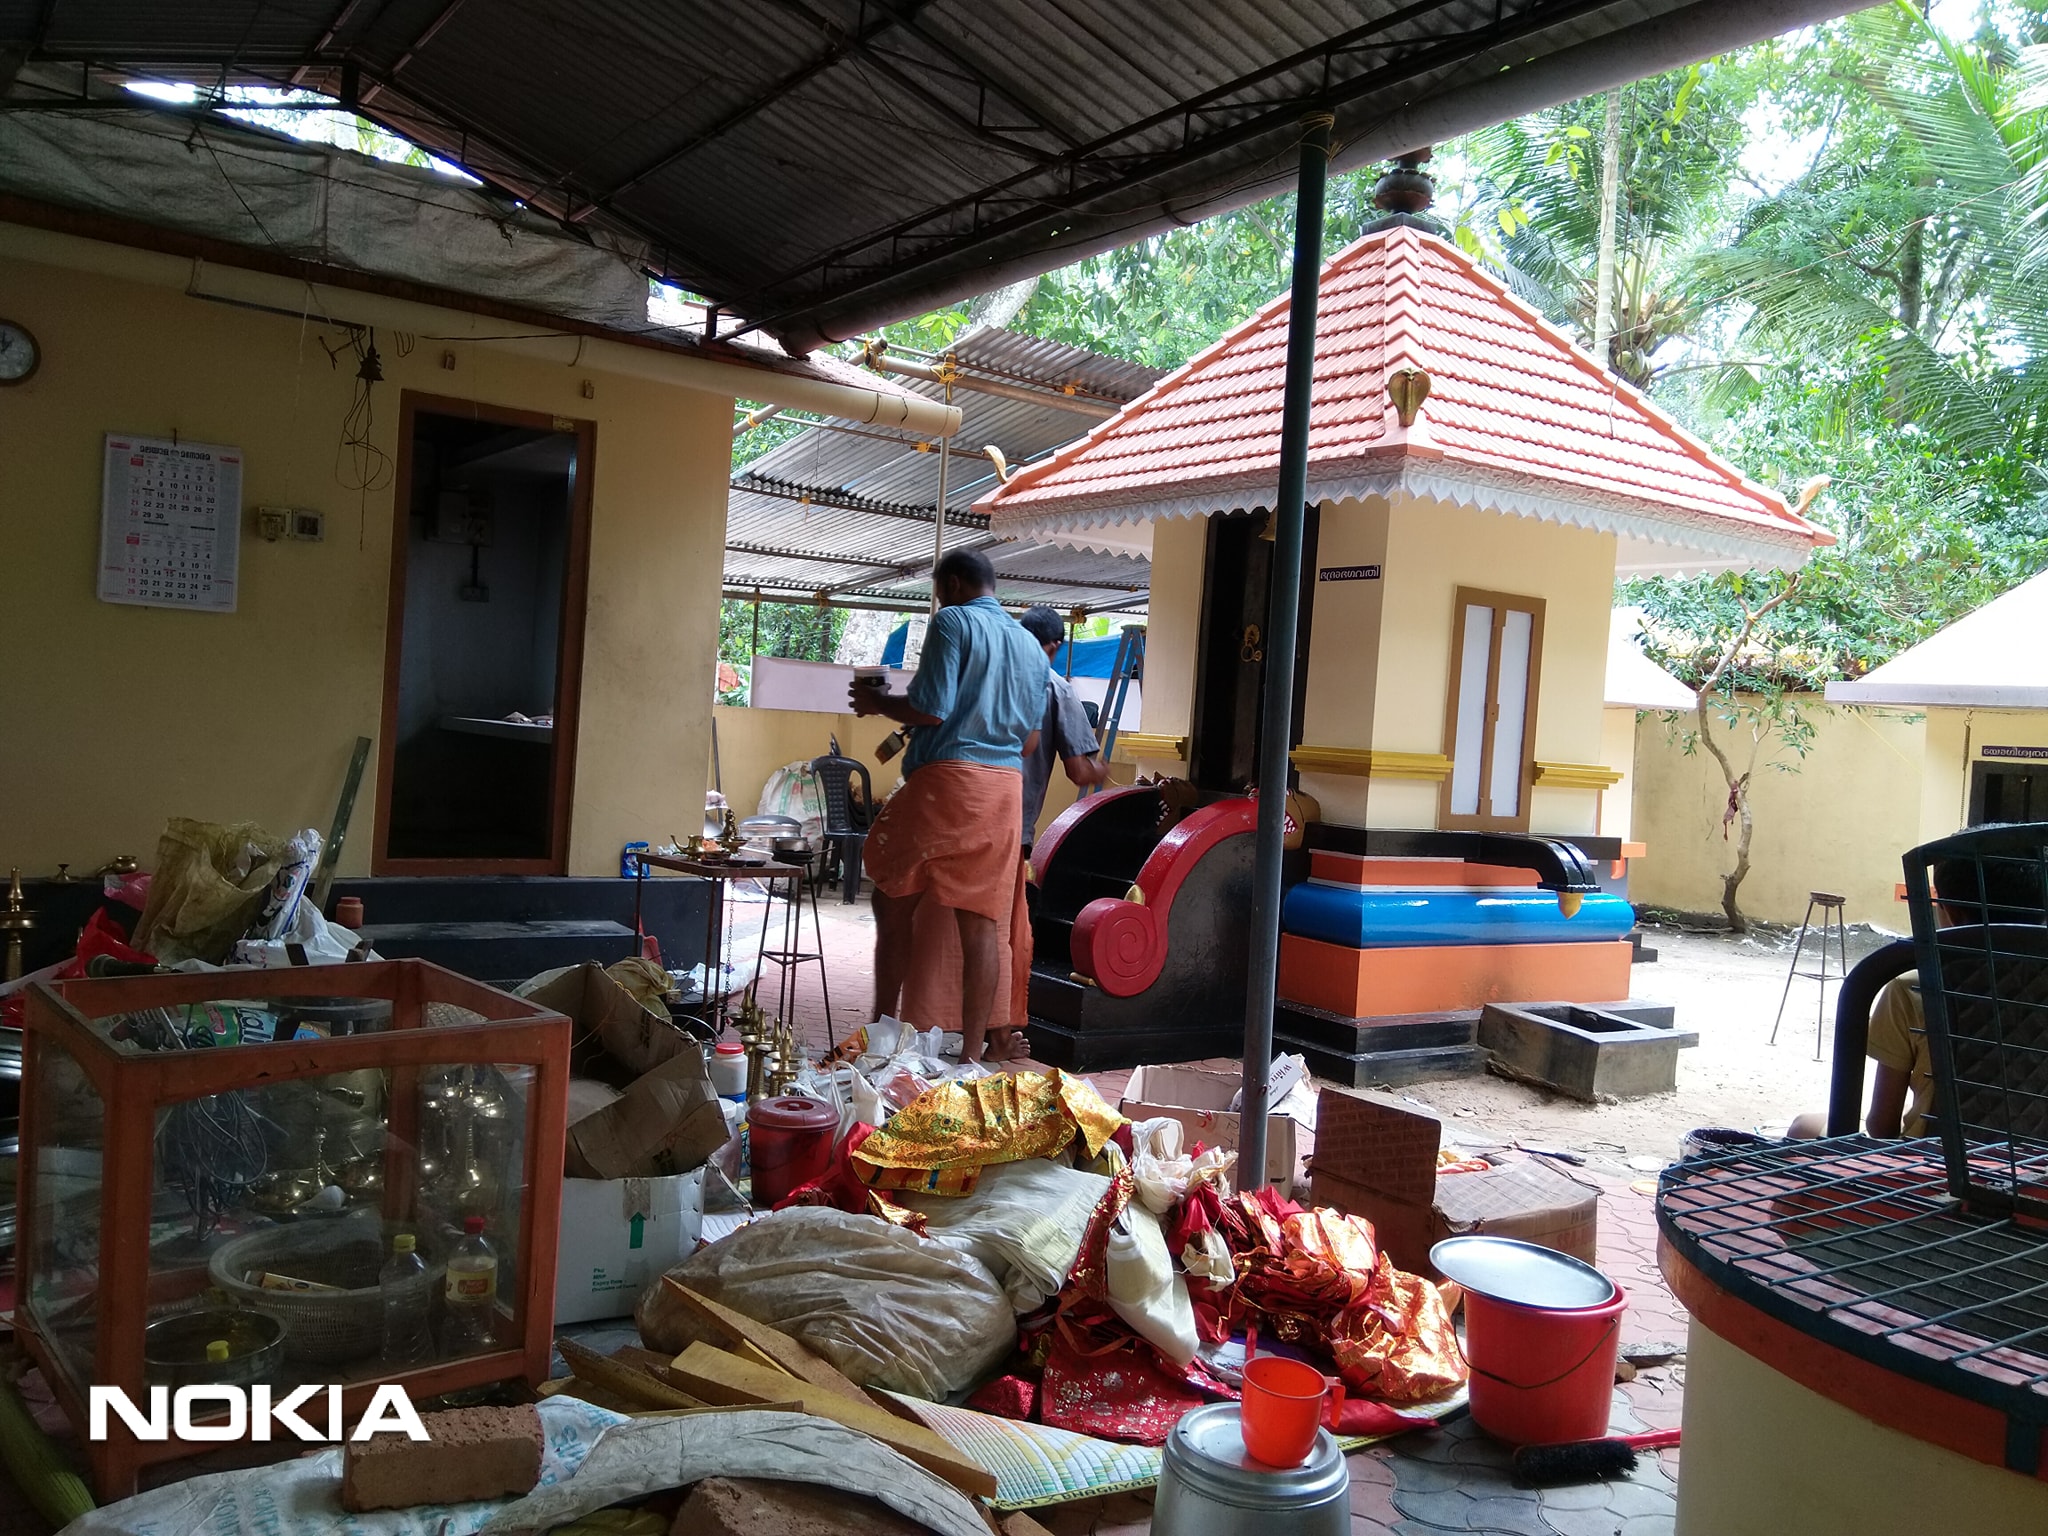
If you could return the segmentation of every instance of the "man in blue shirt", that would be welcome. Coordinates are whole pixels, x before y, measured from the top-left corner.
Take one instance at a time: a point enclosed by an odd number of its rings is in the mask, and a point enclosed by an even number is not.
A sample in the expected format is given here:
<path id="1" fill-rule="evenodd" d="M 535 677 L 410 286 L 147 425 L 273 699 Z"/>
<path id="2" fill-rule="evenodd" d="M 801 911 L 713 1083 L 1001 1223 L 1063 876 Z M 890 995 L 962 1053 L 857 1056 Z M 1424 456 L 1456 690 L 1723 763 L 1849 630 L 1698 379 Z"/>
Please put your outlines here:
<path id="1" fill-rule="evenodd" d="M 996 602 L 994 567 L 978 550 L 957 550 L 942 559 L 934 574 L 940 607 L 928 628 L 915 680 L 902 698 L 856 680 L 849 695 L 856 715 L 883 715 L 912 728 L 903 784 L 885 803 L 865 842 L 862 861 L 876 888 L 875 1016 L 894 1015 L 913 969 L 934 963 L 915 951 L 918 907 L 927 897 L 953 913 L 961 957 L 962 1060 L 1003 1059 L 1022 1051 L 1013 1029 L 1022 1025 L 1028 950 L 1020 857 L 1023 759 L 1034 749 L 1046 705 L 1049 670 L 1043 650 Z M 1004 934 L 1009 934 L 1013 975 L 1004 976 Z"/>

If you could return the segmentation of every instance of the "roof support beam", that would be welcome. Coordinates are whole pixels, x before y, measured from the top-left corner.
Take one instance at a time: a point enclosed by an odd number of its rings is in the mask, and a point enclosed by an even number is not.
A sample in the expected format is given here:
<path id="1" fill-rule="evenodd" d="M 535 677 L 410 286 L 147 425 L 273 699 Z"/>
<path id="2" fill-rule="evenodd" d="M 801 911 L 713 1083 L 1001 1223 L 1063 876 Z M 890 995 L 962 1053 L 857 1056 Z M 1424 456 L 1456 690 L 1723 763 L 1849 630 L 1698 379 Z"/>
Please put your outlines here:
<path id="1" fill-rule="evenodd" d="M 373 84 L 361 97 L 361 105 L 368 106 L 414 61 L 417 56 L 452 19 L 463 4 L 465 0 L 449 0 L 446 4 L 419 34 L 404 48 L 381 80 Z"/>
<path id="2" fill-rule="evenodd" d="M 869 40 L 856 44 L 855 50 L 872 67 L 909 93 L 920 107 L 940 115 L 973 138 L 1016 157 L 1039 164 L 1048 164 L 1056 158 L 1056 153 L 1016 141 L 964 115 L 936 95 Z M 828 37 L 834 36 L 835 24 L 813 12 L 802 0 L 774 0 L 777 5 Z M 976 73 L 969 80 L 986 91 L 990 82 Z M 887 6 L 877 7 L 887 12 Z"/>
<path id="3" fill-rule="evenodd" d="M 773 83 L 686 140 L 654 157 L 601 193 L 594 195 L 589 203 L 569 217 L 577 222 L 600 210 L 606 210 L 618 198 L 760 114 L 799 87 L 829 69 L 877 35 L 898 24 L 900 17 L 884 10 L 881 19 L 858 28 L 824 50 L 810 62 Z M 917 0 L 911 8 L 912 14 L 930 0 Z"/>

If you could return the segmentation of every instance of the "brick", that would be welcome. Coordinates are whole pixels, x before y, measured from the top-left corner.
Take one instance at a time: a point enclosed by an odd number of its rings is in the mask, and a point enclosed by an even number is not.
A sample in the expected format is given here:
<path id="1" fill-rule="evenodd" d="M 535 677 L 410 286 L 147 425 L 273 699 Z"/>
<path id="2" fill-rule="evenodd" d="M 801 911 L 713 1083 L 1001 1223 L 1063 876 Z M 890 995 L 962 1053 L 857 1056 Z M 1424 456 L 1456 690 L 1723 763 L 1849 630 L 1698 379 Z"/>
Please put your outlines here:
<path id="1" fill-rule="evenodd" d="M 539 1480 L 544 1436 L 538 1412 L 532 1405 L 452 1409 L 420 1416 L 429 1440 L 415 1442 L 395 1433 L 349 1442 L 345 1450 L 342 1495 L 343 1508 L 353 1512 L 504 1497 L 529 1493 Z"/>
<path id="2" fill-rule="evenodd" d="M 752 1479 L 709 1478 L 697 1484 L 670 1526 L 670 1536 L 927 1536 L 925 1527 L 873 1500 L 844 1491 L 797 1483 Z"/>

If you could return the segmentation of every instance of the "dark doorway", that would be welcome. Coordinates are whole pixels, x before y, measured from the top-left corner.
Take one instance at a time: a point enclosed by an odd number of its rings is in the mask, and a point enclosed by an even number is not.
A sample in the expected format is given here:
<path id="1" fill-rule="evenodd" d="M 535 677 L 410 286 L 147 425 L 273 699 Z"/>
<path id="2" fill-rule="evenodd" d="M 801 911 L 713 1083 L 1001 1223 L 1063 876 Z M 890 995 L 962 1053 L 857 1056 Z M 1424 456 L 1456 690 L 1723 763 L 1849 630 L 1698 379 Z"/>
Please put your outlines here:
<path id="1" fill-rule="evenodd" d="M 1972 765 L 1969 824 L 1973 826 L 1995 823 L 2016 823 L 2048 820 L 2048 761 L 2017 764 L 1981 760 Z"/>
<path id="2" fill-rule="evenodd" d="M 1265 538 L 1267 513 L 1213 515 L 1209 520 L 1196 682 L 1189 754 L 1190 779 L 1200 790 L 1239 794 L 1256 781 L 1261 729 L 1261 696 L 1264 677 L 1274 543 Z M 1309 506 L 1305 526 L 1290 746 L 1298 745 L 1306 689 L 1320 509 Z"/>
<path id="3" fill-rule="evenodd" d="M 375 868 L 378 873 L 565 873 L 584 615 L 593 425 L 411 394 L 403 401 L 387 656 Z"/>

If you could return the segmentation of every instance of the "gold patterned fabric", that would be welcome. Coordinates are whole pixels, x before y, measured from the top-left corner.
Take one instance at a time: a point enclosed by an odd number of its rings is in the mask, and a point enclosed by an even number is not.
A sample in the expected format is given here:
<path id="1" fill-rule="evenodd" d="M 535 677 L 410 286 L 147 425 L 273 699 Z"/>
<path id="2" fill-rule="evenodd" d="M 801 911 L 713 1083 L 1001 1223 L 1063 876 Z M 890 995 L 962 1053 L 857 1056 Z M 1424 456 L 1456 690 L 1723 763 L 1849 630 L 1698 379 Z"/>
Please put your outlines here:
<path id="1" fill-rule="evenodd" d="M 1263 1190 L 1237 1195 L 1225 1204 L 1222 1226 L 1235 1258 L 1237 1282 L 1227 1304 L 1229 1320 L 1259 1326 L 1262 1335 L 1330 1351 L 1349 1389 L 1393 1404 L 1432 1398 L 1464 1382 L 1467 1371 L 1450 1318 L 1459 1293 L 1396 1269 L 1380 1250 L 1369 1221 L 1328 1209 L 1303 1210 Z"/>
<path id="2" fill-rule="evenodd" d="M 964 1194 L 972 1191 L 982 1167 L 998 1163 L 1059 1156 L 1079 1136 L 1088 1158 L 1096 1158 L 1125 1119 L 1106 1103 L 1088 1081 L 1057 1070 L 1047 1073 L 996 1074 L 969 1082 L 940 1083 L 900 1111 L 861 1145 L 851 1158 L 857 1174 L 869 1188 Z"/>

